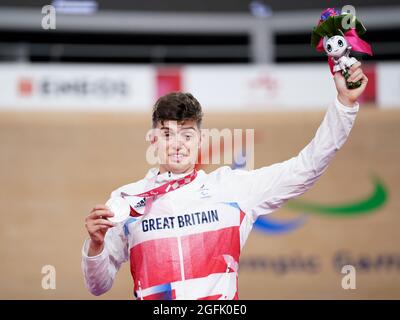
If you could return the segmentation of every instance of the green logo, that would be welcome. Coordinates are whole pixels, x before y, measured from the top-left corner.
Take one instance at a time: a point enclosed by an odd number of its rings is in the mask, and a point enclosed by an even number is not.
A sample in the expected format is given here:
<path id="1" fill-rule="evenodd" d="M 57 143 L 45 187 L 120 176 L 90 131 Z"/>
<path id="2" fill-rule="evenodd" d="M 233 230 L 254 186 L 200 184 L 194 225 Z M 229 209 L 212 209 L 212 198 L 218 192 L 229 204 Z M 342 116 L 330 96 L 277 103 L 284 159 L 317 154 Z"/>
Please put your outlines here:
<path id="1" fill-rule="evenodd" d="M 309 214 L 315 214 L 346 217 L 367 214 L 371 213 L 382 207 L 387 202 L 388 196 L 388 192 L 382 181 L 377 176 L 372 178 L 374 188 L 373 192 L 363 199 L 339 205 L 326 205 L 318 204 L 297 200 L 291 200 L 286 205 L 287 208 Z M 284 222 L 273 220 L 271 218 L 263 217 L 258 218 L 254 226 L 259 231 L 271 234 L 279 234 L 288 232 L 298 228 L 299 226 L 303 225 L 306 220 L 304 215 L 293 220 Z"/>

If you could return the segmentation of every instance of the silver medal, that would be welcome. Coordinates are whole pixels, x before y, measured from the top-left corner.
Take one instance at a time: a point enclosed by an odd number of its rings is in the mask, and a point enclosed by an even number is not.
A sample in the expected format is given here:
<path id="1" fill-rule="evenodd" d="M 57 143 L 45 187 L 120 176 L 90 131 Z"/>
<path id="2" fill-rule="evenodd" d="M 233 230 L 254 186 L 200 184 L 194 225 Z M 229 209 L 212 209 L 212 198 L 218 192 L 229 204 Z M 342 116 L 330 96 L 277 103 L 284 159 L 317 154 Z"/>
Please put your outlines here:
<path id="1" fill-rule="evenodd" d="M 130 206 L 128 202 L 121 197 L 110 198 L 106 203 L 106 205 L 110 210 L 110 211 L 114 213 L 113 217 L 108 218 L 108 220 L 112 222 L 117 223 L 121 222 L 128 218 L 130 214 Z"/>

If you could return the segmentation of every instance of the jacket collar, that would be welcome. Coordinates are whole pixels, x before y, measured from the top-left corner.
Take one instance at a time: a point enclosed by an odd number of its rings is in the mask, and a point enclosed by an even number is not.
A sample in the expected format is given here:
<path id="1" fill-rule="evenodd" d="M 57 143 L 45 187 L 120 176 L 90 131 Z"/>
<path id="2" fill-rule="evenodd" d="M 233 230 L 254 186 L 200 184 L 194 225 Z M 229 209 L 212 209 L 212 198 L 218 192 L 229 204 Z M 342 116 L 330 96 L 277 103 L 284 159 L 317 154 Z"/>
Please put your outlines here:
<path id="1" fill-rule="evenodd" d="M 155 184 L 160 184 L 170 182 L 168 181 L 179 179 L 189 174 L 187 173 L 177 174 L 170 172 L 165 172 L 161 174 L 157 174 L 159 173 L 159 168 L 154 167 L 156 168 L 151 168 L 147 173 L 145 177 L 146 181 L 154 181 Z"/>

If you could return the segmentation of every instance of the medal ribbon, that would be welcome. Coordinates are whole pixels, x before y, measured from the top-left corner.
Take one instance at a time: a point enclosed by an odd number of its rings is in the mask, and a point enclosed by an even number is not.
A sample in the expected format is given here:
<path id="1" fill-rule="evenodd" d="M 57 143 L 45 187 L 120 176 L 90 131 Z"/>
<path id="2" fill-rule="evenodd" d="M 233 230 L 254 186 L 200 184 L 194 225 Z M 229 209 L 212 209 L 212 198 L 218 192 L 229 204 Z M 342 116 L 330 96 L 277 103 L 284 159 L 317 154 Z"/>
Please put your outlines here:
<path id="1" fill-rule="evenodd" d="M 196 178 L 197 174 L 197 170 L 193 170 L 193 172 L 179 179 L 173 180 L 153 189 L 149 190 L 145 192 L 133 195 L 128 194 L 124 192 L 121 192 L 120 195 L 122 198 L 129 197 L 140 197 L 146 199 L 146 204 L 145 213 L 147 213 L 150 208 L 151 202 L 156 197 L 178 189 L 185 185 L 189 184 L 191 182 Z M 131 211 L 135 211 L 133 212 L 136 213 L 141 214 L 136 211 L 131 207 Z M 151 200 L 149 204 L 147 200 Z"/>

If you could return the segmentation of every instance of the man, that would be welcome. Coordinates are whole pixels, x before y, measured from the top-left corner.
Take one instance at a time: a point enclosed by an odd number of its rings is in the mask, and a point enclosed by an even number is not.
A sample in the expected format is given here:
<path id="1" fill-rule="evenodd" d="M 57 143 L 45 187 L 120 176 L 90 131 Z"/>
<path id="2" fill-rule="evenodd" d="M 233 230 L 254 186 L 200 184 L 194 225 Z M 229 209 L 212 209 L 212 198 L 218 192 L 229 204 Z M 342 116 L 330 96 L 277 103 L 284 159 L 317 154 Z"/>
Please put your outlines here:
<path id="1" fill-rule="evenodd" d="M 154 106 L 152 119 L 155 130 L 151 142 L 160 161 L 159 167 L 151 169 L 141 181 L 123 186 L 112 192 L 111 198 L 123 197 L 130 205 L 131 217 L 117 224 L 107 220 L 114 215 L 105 205 L 96 205 L 86 219 L 86 225 L 90 238 L 84 244 L 82 255 L 82 266 L 86 285 L 93 295 L 101 295 L 110 289 L 121 264 L 129 260 L 134 281 L 134 294 L 137 299 L 238 299 L 238 273 L 239 255 L 258 215 L 268 214 L 279 208 L 288 200 L 302 194 L 312 186 L 325 170 L 335 154 L 344 144 L 353 125 L 359 106 L 357 99 L 364 90 L 368 80 L 362 71 L 360 62 L 351 67 L 349 82 L 363 81 L 361 87 L 350 90 L 346 88 L 345 80 L 339 72 L 333 75 L 338 94 L 334 102 L 330 105 L 322 122 L 311 142 L 296 156 L 286 161 L 251 171 L 232 170 L 226 165 L 208 174 L 201 170 L 196 172 L 195 165 L 201 140 L 200 129 L 202 117 L 201 105 L 191 94 L 173 93 L 160 98 Z"/>

